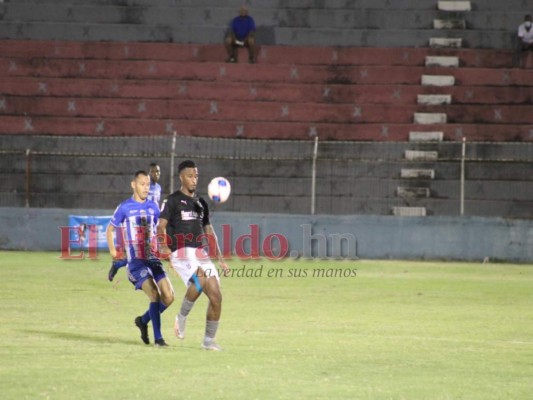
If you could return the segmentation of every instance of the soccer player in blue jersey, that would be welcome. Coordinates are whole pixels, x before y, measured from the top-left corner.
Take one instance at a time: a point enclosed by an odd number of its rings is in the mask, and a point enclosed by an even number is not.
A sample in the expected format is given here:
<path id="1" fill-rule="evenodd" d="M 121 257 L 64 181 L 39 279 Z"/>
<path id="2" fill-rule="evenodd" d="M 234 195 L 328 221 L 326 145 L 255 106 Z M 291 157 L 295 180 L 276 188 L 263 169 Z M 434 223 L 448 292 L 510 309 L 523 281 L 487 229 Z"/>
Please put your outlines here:
<path id="1" fill-rule="evenodd" d="M 178 170 L 181 186 L 179 190 L 168 196 L 163 204 L 158 226 L 158 236 L 166 236 L 170 243 L 161 243 L 160 248 L 162 259 L 169 256 L 172 267 L 179 275 L 187 287 L 180 310 L 176 318 L 175 333 L 180 340 L 184 339 L 186 319 L 195 302 L 203 292 L 208 298 L 205 334 L 202 344 L 203 349 L 217 351 L 221 349 L 215 341 L 215 337 L 218 327 L 221 314 L 222 298 L 219 281 L 219 274 L 209 256 L 216 256 L 225 274 L 229 269 L 222 256 L 213 227 L 210 222 L 208 205 L 203 198 L 197 196 L 196 189 L 198 178 L 198 171 L 194 162 L 190 160 L 185 160 L 178 166 Z M 205 250 L 202 238 L 208 238 L 212 241 L 214 254 L 208 254 Z"/>
<path id="2" fill-rule="evenodd" d="M 141 338 L 145 344 L 149 344 L 148 327 L 148 321 L 152 321 L 155 346 L 167 346 L 161 333 L 161 313 L 174 301 L 174 292 L 170 281 L 160 261 L 155 255 L 157 251 L 154 239 L 160 212 L 158 204 L 147 199 L 150 185 L 150 178 L 147 172 L 141 170 L 136 172 L 131 184 L 133 191 L 133 196 L 119 205 L 115 211 L 106 232 L 108 245 L 111 256 L 115 259 L 122 258 L 115 245 L 114 236 L 115 231 L 122 236 L 127 258 L 129 280 L 134 285 L 136 290 L 143 289 L 150 301 L 148 311 L 135 319 L 135 325 L 141 330 Z"/>
<path id="3" fill-rule="evenodd" d="M 160 166 L 154 162 L 149 165 L 150 185 L 148 196 L 147 199 L 153 201 L 157 204 L 160 205 L 161 194 L 162 192 L 161 186 L 157 183 L 160 179 L 161 171 Z M 124 267 L 127 263 L 127 259 L 122 259 L 118 260 L 113 260 L 110 268 L 108 273 L 108 277 L 109 281 L 113 281 L 114 278 L 120 268 Z"/>
<path id="4" fill-rule="evenodd" d="M 162 190 L 158 182 L 160 178 L 161 172 L 160 166 L 155 162 L 150 164 L 149 173 L 151 181 L 150 182 L 149 194 L 148 195 L 148 200 L 151 200 L 160 205 L 160 202 Z"/>

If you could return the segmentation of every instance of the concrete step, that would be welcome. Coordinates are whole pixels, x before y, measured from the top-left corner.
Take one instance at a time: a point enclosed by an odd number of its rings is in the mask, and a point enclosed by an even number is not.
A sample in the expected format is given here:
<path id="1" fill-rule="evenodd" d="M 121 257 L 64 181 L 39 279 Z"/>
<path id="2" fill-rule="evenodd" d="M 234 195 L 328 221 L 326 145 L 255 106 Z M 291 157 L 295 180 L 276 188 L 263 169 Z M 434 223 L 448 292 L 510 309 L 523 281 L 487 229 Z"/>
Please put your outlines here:
<path id="1" fill-rule="evenodd" d="M 393 207 L 392 210 L 392 214 L 396 216 L 405 216 L 409 217 L 426 216 L 427 211 L 425 207 Z"/>
<path id="2" fill-rule="evenodd" d="M 240 101 L 141 99 L 76 98 L 36 97 L 2 96 L 0 104 L 0 116 L 8 116 L 92 118 L 116 118 L 177 119 L 233 121 L 267 121 L 346 124 L 380 124 L 384 126 L 388 124 L 494 124 L 501 128 L 506 125 L 533 125 L 533 116 L 530 105 L 514 105 L 510 106 L 492 105 L 434 105 L 430 106 L 418 105 L 363 104 L 359 105 L 349 104 L 307 103 L 302 102 L 292 103 L 265 101 Z M 384 135 L 391 130 L 383 128 Z M 429 130 L 441 129 L 433 127 Z"/>
<path id="3" fill-rule="evenodd" d="M 397 187 L 396 194 L 398 197 L 407 198 L 429 198 L 431 194 L 430 190 L 429 188 L 421 187 Z"/>
<path id="4" fill-rule="evenodd" d="M 248 82 L 262 82 L 313 83 L 322 82 L 332 84 L 419 84 L 420 76 L 428 69 L 424 67 L 396 66 L 313 66 L 277 65 L 240 63 L 240 64 L 179 62 L 165 61 L 132 60 L 128 61 L 102 60 L 94 60 L 28 59 L 5 59 L 0 59 L 0 68 L 4 68 L 8 71 L 8 76 L 19 76 L 112 79 L 161 79 Z"/>
<path id="5" fill-rule="evenodd" d="M 434 105 L 451 104 L 451 95 L 447 94 L 433 94 L 429 95 L 418 95 L 417 98 L 417 102 L 418 104 L 429 105 Z"/>
<path id="6" fill-rule="evenodd" d="M 418 124 L 422 124 L 426 125 L 431 124 L 443 124 L 447 123 L 447 115 L 444 113 L 424 113 L 416 112 L 418 113 L 414 113 L 414 123 Z"/>
<path id="7" fill-rule="evenodd" d="M 409 133 L 409 141 L 414 142 L 418 142 L 422 141 L 425 142 L 432 141 L 439 142 L 443 141 L 444 133 L 441 131 L 428 131 L 424 132 L 420 131 L 412 131 L 410 132 Z"/>
<path id="8" fill-rule="evenodd" d="M 531 73 L 531 69 L 523 69 L 528 73 L 525 75 L 521 75 L 520 71 L 521 69 L 502 70 L 493 68 L 465 69 L 461 68 L 454 71 L 455 78 L 458 83 L 462 85 L 469 85 L 473 86 L 477 85 L 490 86 L 513 86 L 518 85 L 529 86 L 533 86 L 533 73 Z"/>
<path id="9" fill-rule="evenodd" d="M 346 0 L 330 0 L 324 2 L 313 0 L 293 0 L 287 4 L 283 4 L 283 8 L 288 10 L 309 9 L 328 11 L 332 9 L 337 10 L 376 8 L 390 10 L 406 9 L 415 10 L 429 10 L 435 8 L 435 3 L 427 0 L 412 0 L 391 2 L 390 0 L 359 0 L 356 2 L 346 2 Z M 157 6 L 157 7 L 178 5 L 191 7 L 193 6 L 210 8 L 223 7 L 233 10 L 238 9 L 243 4 L 242 0 L 227 0 L 222 4 L 217 0 L 137 0 L 126 2 L 141 6 Z M 43 3 L 51 3 L 73 5 L 84 5 L 89 2 L 86 0 L 16 0 L 19 2 L 28 4 Z M 245 2 L 253 9 L 268 8 L 281 8 L 278 0 L 249 0 Z M 90 3 L 109 4 L 121 4 L 125 3 L 124 1 L 110 0 L 95 0 Z"/>
<path id="10" fill-rule="evenodd" d="M 444 11 L 461 12 L 467 11 L 471 11 L 472 7 L 470 1 L 459 1 L 455 0 L 451 1 L 444 1 L 440 0 L 442 1 L 438 1 L 438 10 Z"/>
<path id="11" fill-rule="evenodd" d="M 437 19 L 433 20 L 433 29 L 440 30 L 450 30 L 454 29 L 457 30 L 466 29 L 466 21 L 463 19 Z"/>
<path id="12" fill-rule="evenodd" d="M 42 97 L 78 97 L 147 99 L 218 100 L 267 101 L 276 101 L 288 103 L 297 102 L 307 102 L 337 104 L 380 104 L 413 105 L 421 88 L 411 85 L 360 85 L 316 83 L 271 83 L 199 81 L 156 79 L 119 79 L 115 80 L 82 78 L 76 79 L 64 78 L 0 77 L 0 92 L 4 95 Z"/>
<path id="13" fill-rule="evenodd" d="M 442 94 L 442 88 L 431 86 L 422 87 L 411 85 L 383 84 L 372 85 L 309 83 L 265 83 L 210 81 L 196 81 L 160 79 L 120 79 L 114 80 L 102 78 L 87 79 L 14 76 L 12 77 L 0 77 L 0 92 L 4 96 L 63 97 L 127 98 L 162 99 L 270 101 L 364 104 L 412 104 L 416 102 L 418 94 Z M 489 104 L 522 105 L 531 102 L 531 88 L 526 86 L 455 86 L 446 88 L 446 92 L 452 96 L 454 104 Z"/>
<path id="14" fill-rule="evenodd" d="M 226 21 L 218 20 L 207 25 L 202 21 L 192 22 L 185 24 L 146 25 L 134 20 L 123 23 L 75 23 L 31 21 L 22 23 L 18 21 L 1 21 L 0 39 L 19 39 L 99 41 L 189 43 L 219 44 L 227 27 Z M 426 47 L 435 33 L 433 29 L 411 29 L 410 20 L 406 25 L 399 29 L 355 28 L 339 28 L 333 25 L 321 28 L 312 27 L 271 25 L 263 26 L 259 33 L 264 45 L 307 46 L 319 46 L 330 47 L 334 46 L 373 47 Z M 481 35 L 479 30 L 449 30 L 445 32 L 452 37 L 461 37 L 471 48 L 513 48 L 514 39 L 513 35 L 504 35 L 498 30 L 483 30 Z"/>
<path id="15" fill-rule="evenodd" d="M 468 123 L 472 124 L 479 123 L 492 123 L 501 126 L 507 124 L 525 124 L 529 125 L 533 123 L 533 113 L 531 113 L 531 106 L 525 105 L 514 105 L 510 106 L 506 105 L 435 105 L 429 106 L 419 105 L 417 112 L 423 114 L 428 112 L 435 114 L 441 113 L 446 115 L 446 123 Z"/>
<path id="16" fill-rule="evenodd" d="M 225 49 L 218 44 L 186 44 L 170 43 L 112 42 L 51 41 L 43 40 L 0 40 L 0 53 L 5 57 L 36 57 L 57 58 L 125 60 L 173 61 L 192 62 L 219 62 L 225 60 L 226 56 Z M 420 65 L 420 61 L 427 55 L 429 49 L 401 48 L 375 48 L 343 47 L 339 48 L 304 46 L 272 46 L 262 45 L 258 52 L 259 63 L 301 65 L 329 64 L 342 65 L 348 64 L 355 65 Z"/>
<path id="17" fill-rule="evenodd" d="M 428 67 L 436 66 L 439 67 L 458 67 L 459 65 L 459 57 L 455 56 L 426 56 L 425 61 L 425 65 Z"/>
<path id="18" fill-rule="evenodd" d="M 318 65 L 322 64 L 333 65 L 385 65 L 420 66 L 426 57 L 459 57 L 464 67 L 512 67 L 513 50 L 462 49 L 394 48 L 376 48 L 344 47 L 338 48 L 302 46 L 271 46 L 261 45 L 258 55 L 260 64 Z M 188 44 L 166 43 L 62 41 L 30 40 L 0 40 L 0 54 L 6 58 L 52 58 L 85 60 L 86 59 L 170 61 L 193 62 L 215 62 L 225 60 L 225 49 L 219 44 Z"/>
<path id="19" fill-rule="evenodd" d="M 442 87 L 447 86 L 451 86 L 455 85 L 455 78 L 454 76 L 446 75 L 422 75 L 421 82 L 422 86 L 437 86 Z"/>
<path id="20" fill-rule="evenodd" d="M 407 9 L 412 11 L 429 10 L 434 10 L 436 5 L 436 1 L 422 0 L 405 0 L 401 1 L 381 0 L 360 0 L 347 2 L 346 0 L 328 0 L 327 2 L 312 0 L 293 0 L 289 3 L 283 4 L 284 8 L 289 10 L 306 9 L 311 9 L 327 11 L 334 9 L 346 10 L 351 9 L 357 10 L 374 8 L 388 10 L 403 10 Z M 199 7 L 222 7 L 220 0 L 137 0 L 128 2 L 113 0 L 98 0 L 90 3 L 109 4 L 121 4 L 132 3 L 139 6 L 174 6 L 177 4 L 184 7 L 191 7 L 195 5 Z M 506 0 L 505 3 L 495 0 L 492 1 L 486 0 L 482 4 L 484 9 L 504 11 L 508 9 L 516 9 L 522 11 L 529 11 L 528 2 L 523 0 Z M 89 2 L 85 0 L 17 0 L 16 3 L 31 4 L 50 4 L 85 5 Z M 280 8 L 279 0 L 248 0 L 245 3 L 250 5 L 253 10 L 263 8 Z M 233 10 L 243 4 L 242 0 L 226 0 L 222 6 Z M 449 0 L 448 3 L 461 3 L 465 1 Z"/>
<path id="21" fill-rule="evenodd" d="M 405 150 L 405 159 L 409 161 L 437 161 L 438 159 L 438 152 L 436 151 L 432 151 L 412 150 Z"/>
<path id="22" fill-rule="evenodd" d="M 507 87 L 501 86 L 460 86 L 446 87 L 445 93 L 452 95 L 453 104 L 457 104 L 498 105 L 523 105 L 528 103 L 531 96 L 531 88 L 526 86 L 522 87 L 511 86 Z M 444 91 L 442 87 L 433 87 L 423 87 L 419 94 L 440 94 Z"/>
<path id="23" fill-rule="evenodd" d="M 321 140 L 374 141 L 408 141 L 410 132 L 420 129 L 420 125 L 404 124 L 365 123 L 365 124 L 312 123 L 281 121 L 253 121 L 187 120 L 144 118 L 62 117 L 22 115 L 3 115 L 0 127 L 0 134 L 27 134 L 95 136 L 103 134 L 113 136 L 145 136 L 149 134 L 171 134 L 176 130 L 180 134 L 188 136 L 233 138 L 238 137 L 261 139 L 282 139 L 305 140 L 318 136 Z M 436 124 L 430 128 L 444 132 L 445 140 L 458 141 L 464 136 L 471 141 L 517 141 L 533 143 L 530 124 L 505 124 L 469 123 L 453 124 Z"/>
<path id="24" fill-rule="evenodd" d="M 30 7 L 19 0 L 6 3 L 3 20 L 7 21 L 81 23 L 118 24 L 126 22 L 152 25 L 215 25 L 222 21 L 230 21 L 235 15 L 235 9 L 221 4 L 215 6 L 217 18 L 209 20 L 210 14 L 206 14 L 207 6 L 193 5 L 140 7 L 137 1 L 120 5 L 107 4 L 75 5 L 66 3 L 61 5 L 55 4 L 57 0 L 39 4 L 34 4 Z M 419 10 L 399 8 L 393 12 L 389 12 L 391 5 L 385 10 L 374 7 L 360 9 L 360 0 L 343 9 L 328 8 L 327 12 L 315 6 L 308 9 L 291 9 L 289 3 L 274 7 L 252 6 L 254 18 L 263 25 L 269 27 L 282 25 L 297 28 L 326 28 L 334 26 L 338 28 L 399 29 L 426 29 L 434 18 L 457 17 L 458 12 L 452 13 L 435 9 Z M 515 30 L 517 21 L 523 20 L 524 12 L 510 6 L 505 10 L 489 10 L 485 3 L 473 13 L 460 13 L 460 17 L 466 19 L 469 27 L 478 30 Z"/>
<path id="25" fill-rule="evenodd" d="M 461 48 L 462 46 L 462 38 L 443 38 L 431 37 L 429 41 L 429 44 L 431 48 Z"/>
<path id="26" fill-rule="evenodd" d="M 3 19 L 9 21 L 116 24 L 123 23 L 142 23 L 148 25 L 182 25 L 195 24 L 214 25 L 223 21 L 230 21 L 236 14 L 235 9 L 222 3 L 216 5 L 216 18 L 212 18 L 211 14 L 205 12 L 210 8 L 200 5 L 161 6 L 143 7 L 139 6 L 137 1 L 128 3 L 115 1 L 97 4 L 78 5 L 68 4 L 53 4 L 57 1 L 40 4 L 35 4 L 31 7 L 18 1 L 9 3 Z M 362 9 L 360 0 L 356 3 L 347 4 L 345 8 L 328 8 L 326 12 L 315 4 L 311 7 L 302 9 L 292 8 L 288 3 L 266 8 L 263 3 L 259 6 L 252 6 L 254 19 L 266 26 L 277 26 L 323 28 L 335 27 L 344 28 L 400 29 L 408 27 L 424 29 L 438 11 L 434 9 L 412 9 L 407 4 L 399 7 L 394 13 L 386 12 L 391 9 L 392 5 L 383 10 L 373 5 L 369 8 Z M 415 11 L 418 18 L 410 18 Z"/>
<path id="27" fill-rule="evenodd" d="M 262 101 L 164 100 L 89 98 L 13 97 L 5 96 L 3 100 L 0 115 L 55 116 L 78 118 L 92 117 L 109 118 L 135 118 L 181 120 L 257 121 L 275 121 L 348 124 L 361 123 L 410 123 L 417 107 L 413 105 L 392 107 L 387 104 L 366 104 L 360 105 L 344 104 L 266 102 Z"/>
<path id="28" fill-rule="evenodd" d="M 400 177 L 403 179 L 434 179 L 435 177 L 435 170 L 433 169 L 420 169 L 406 168 L 402 168 L 400 173 Z"/>
<path id="29" fill-rule="evenodd" d="M 0 69 L 7 71 L 6 77 L 26 76 L 55 78 L 110 79 L 152 79 L 241 82 L 313 83 L 322 82 L 330 84 L 390 84 L 407 85 L 420 84 L 421 75 L 436 76 L 449 74 L 449 68 L 403 66 L 366 66 L 294 65 L 246 64 L 228 64 L 221 62 L 202 63 L 184 62 L 136 60 L 87 60 L 32 58 L 0 58 Z M 463 86 L 485 85 L 496 86 L 533 86 L 533 75 L 526 69 L 462 68 L 454 71 L 455 80 Z"/>

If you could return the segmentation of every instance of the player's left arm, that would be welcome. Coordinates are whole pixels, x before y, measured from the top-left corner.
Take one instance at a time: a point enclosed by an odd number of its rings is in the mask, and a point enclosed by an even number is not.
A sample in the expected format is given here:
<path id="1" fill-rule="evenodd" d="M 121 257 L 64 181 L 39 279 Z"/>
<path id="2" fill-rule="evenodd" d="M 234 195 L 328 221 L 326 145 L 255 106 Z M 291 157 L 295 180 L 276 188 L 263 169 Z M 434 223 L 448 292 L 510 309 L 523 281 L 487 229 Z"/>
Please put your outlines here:
<path id="1" fill-rule="evenodd" d="M 211 224 L 208 224 L 204 226 L 204 231 L 207 236 L 211 238 L 214 242 L 216 253 L 217 258 L 219 262 L 220 266 L 223 270 L 225 275 L 228 271 L 229 273 L 229 268 L 224 259 L 221 251 L 219 246 L 218 239 L 214 230 L 214 229 Z"/>

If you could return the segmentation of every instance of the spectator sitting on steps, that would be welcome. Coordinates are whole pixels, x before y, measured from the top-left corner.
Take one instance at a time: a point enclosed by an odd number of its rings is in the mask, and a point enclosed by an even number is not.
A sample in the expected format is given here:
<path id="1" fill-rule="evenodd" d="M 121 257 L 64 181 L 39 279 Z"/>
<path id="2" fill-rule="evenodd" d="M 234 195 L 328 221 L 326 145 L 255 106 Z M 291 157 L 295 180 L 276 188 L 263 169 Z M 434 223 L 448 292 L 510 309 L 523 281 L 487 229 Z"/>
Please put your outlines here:
<path id="1" fill-rule="evenodd" d="M 523 23 L 519 25 L 518 30 L 518 37 L 520 41 L 522 51 L 523 50 L 533 50 L 533 34 L 532 19 L 531 15 L 526 15 Z"/>
<path id="2" fill-rule="evenodd" d="M 225 45 L 228 56 L 227 62 L 235 63 L 238 59 L 238 48 L 243 47 L 247 47 L 248 49 L 250 63 L 255 63 L 255 23 L 252 17 L 248 15 L 248 8 L 245 6 L 241 6 L 239 15 L 232 20 L 229 30 L 225 38 Z"/>

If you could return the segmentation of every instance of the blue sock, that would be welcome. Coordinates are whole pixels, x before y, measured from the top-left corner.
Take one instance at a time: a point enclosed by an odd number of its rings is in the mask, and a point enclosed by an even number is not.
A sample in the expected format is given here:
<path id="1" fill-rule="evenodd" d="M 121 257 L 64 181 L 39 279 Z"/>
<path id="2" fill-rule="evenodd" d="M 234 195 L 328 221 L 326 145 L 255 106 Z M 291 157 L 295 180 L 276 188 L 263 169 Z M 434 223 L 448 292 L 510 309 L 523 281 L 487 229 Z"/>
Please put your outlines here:
<path id="1" fill-rule="evenodd" d="M 145 312 L 146 313 L 142 315 L 141 320 L 144 324 L 147 324 L 151 319 L 149 309 Z M 161 315 L 166 309 L 168 307 L 161 302 L 159 302 L 159 311 Z"/>
<path id="2" fill-rule="evenodd" d="M 154 340 L 157 340 L 162 338 L 161 330 L 160 307 L 160 302 L 151 302 L 149 308 L 149 313 L 153 328 L 154 336 Z"/>

